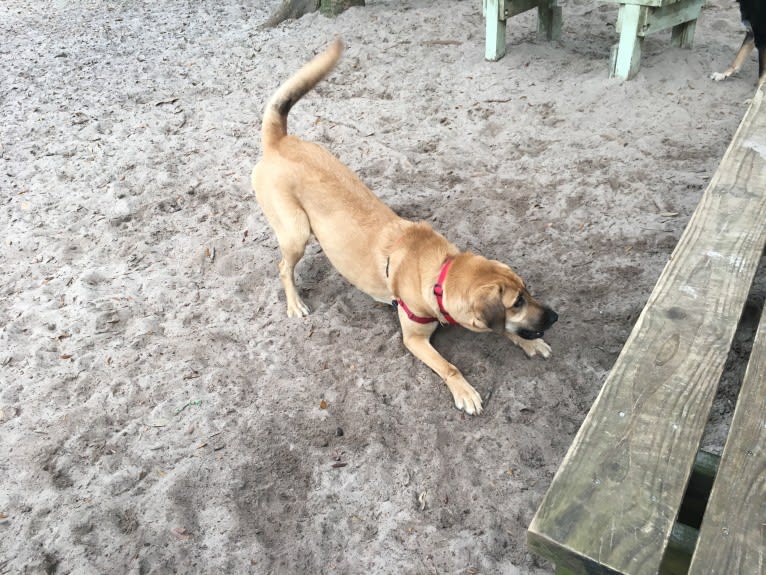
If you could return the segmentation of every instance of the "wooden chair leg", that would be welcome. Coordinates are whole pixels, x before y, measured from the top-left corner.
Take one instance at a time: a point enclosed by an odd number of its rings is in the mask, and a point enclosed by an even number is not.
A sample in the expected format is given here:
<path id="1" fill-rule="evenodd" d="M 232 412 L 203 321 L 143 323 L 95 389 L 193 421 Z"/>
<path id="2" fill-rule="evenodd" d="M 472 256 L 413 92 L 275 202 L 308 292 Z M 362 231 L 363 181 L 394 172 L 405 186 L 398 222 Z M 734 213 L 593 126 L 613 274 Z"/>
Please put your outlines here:
<path id="1" fill-rule="evenodd" d="M 554 40 L 558 40 L 560 36 L 562 24 L 562 8 L 556 5 L 556 0 L 540 0 L 538 7 L 538 37 L 549 41 Z"/>
<path id="2" fill-rule="evenodd" d="M 501 19 L 501 11 L 503 8 L 503 0 L 484 0 L 486 30 L 485 57 L 487 60 L 494 61 L 498 60 L 504 56 L 506 52 L 506 24 L 505 19 Z"/>
<path id="3" fill-rule="evenodd" d="M 683 48 L 692 48 L 696 25 L 696 19 L 673 27 L 671 35 L 671 45 Z"/>
<path id="4" fill-rule="evenodd" d="M 621 4 L 619 16 L 620 24 L 620 37 L 619 42 L 612 53 L 612 63 L 610 76 L 627 80 L 633 77 L 638 72 L 644 38 L 638 35 L 640 22 L 644 20 L 648 9 L 646 6 L 630 4 Z"/>

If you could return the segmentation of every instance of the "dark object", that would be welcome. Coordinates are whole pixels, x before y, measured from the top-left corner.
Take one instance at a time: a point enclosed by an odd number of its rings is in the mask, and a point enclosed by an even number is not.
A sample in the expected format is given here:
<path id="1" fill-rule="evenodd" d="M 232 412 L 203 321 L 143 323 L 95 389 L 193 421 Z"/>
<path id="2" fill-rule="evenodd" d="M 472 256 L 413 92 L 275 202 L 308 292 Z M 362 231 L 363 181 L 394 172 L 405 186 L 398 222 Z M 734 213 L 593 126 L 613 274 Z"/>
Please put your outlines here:
<path id="1" fill-rule="evenodd" d="M 365 6 L 365 0 L 321 0 L 320 8 L 320 12 L 327 16 L 337 16 L 348 8 L 356 6 Z"/>
<path id="2" fill-rule="evenodd" d="M 759 79 L 763 80 L 766 73 L 766 4 L 761 0 L 739 0 L 742 21 L 747 30 L 746 37 L 743 44 L 751 43 L 758 49 L 759 57 Z"/>
<path id="3" fill-rule="evenodd" d="M 323 14 L 327 16 L 336 16 L 348 8 L 354 6 L 365 6 L 364 0 L 284 0 L 279 7 L 269 18 L 264 25 L 264 27 L 274 27 L 286 20 L 299 18 L 306 14 L 319 10 Z"/>

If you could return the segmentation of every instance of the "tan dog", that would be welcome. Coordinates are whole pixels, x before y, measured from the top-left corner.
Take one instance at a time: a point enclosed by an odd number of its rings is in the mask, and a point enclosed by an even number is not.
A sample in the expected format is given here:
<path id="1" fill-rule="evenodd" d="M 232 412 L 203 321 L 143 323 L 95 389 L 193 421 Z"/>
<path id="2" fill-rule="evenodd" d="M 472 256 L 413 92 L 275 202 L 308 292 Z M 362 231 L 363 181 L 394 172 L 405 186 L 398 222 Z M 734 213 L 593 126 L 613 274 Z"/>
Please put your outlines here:
<path id="1" fill-rule="evenodd" d="M 550 357 L 550 347 L 541 339 L 543 332 L 557 320 L 557 313 L 532 299 L 522 280 L 505 264 L 459 250 L 426 224 L 407 221 L 399 217 L 376 197 L 349 169 L 322 147 L 287 134 L 286 118 L 290 108 L 319 82 L 335 65 L 344 49 L 341 40 L 336 40 L 327 50 L 313 59 L 279 88 L 267 105 L 262 126 L 263 156 L 253 170 L 252 181 L 259 204 L 276 234 L 282 255 L 279 270 L 286 296 L 288 317 L 305 316 L 310 311 L 299 296 L 294 283 L 294 270 L 313 232 L 333 266 L 351 283 L 378 301 L 397 304 L 405 347 L 443 378 L 452 393 L 456 406 L 470 414 L 481 413 L 481 397 L 457 369 L 442 357 L 430 344 L 430 337 L 440 323 L 454 323 L 476 332 L 501 332 L 531 356 Z"/>

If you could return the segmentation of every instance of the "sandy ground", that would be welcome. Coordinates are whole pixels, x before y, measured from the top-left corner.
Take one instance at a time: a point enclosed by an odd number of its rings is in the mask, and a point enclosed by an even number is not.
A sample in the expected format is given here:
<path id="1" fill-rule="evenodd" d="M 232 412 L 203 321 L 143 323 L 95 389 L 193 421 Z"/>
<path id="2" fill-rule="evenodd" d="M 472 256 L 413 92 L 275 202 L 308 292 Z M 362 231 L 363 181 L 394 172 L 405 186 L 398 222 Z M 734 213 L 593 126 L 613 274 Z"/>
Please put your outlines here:
<path id="1" fill-rule="evenodd" d="M 738 77 L 720 84 L 708 80 L 709 72 L 725 68 L 742 39 L 735 2 L 711 0 L 701 15 L 694 50 L 670 49 L 668 33 L 648 38 L 640 75 L 630 83 L 607 78 L 610 45 L 616 42 L 614 5 L 588 0 L 567 1 L 561 42 L 538 42 L 532 13 L 516 17 L 509 26 L 507 57 L 496 63 L 484 62 L 481 2 L 374 0 L 333 20 L 315 14 L 268 31 L 260 28 L 277 1 L 25 2 L 11 0 L 0 3 L 0 225 L 0 573 L 287 573 L 548 574 L 553 568 L 526 549 L 525 530 L 577 428 L 587 412 L 743 115 L 757 75 L 754 57 Z M 458 246 L 510 263 L 562 317 L 546 338 L 555 351 L 551 360 L 529 360 L 506 340 L 453 328 L 439 331 L 434 343 L 482 393 L 486 412 L 474 418 L 457 411 L 440 379 L 404 350 L 393 311 L 349 287 L 313 244 L 298 269 L 298 283 L 314 314 L 289 321 L 276 271 L 278 248 L 249 187 L 249 172 L 259 155 L 260 113 L 276 85 L 339 33 L 349 48 L 335 73 L 291 112 L 291 131 L 327 146 L 403 217 L 427 220 Z M 736 389 L 724 386 L 714 413 L 724 422 Z M 720 449 L 720 438 L 712 428 L 705 445 Z M 734 351 L 750 345 L 745 334 Z"/>

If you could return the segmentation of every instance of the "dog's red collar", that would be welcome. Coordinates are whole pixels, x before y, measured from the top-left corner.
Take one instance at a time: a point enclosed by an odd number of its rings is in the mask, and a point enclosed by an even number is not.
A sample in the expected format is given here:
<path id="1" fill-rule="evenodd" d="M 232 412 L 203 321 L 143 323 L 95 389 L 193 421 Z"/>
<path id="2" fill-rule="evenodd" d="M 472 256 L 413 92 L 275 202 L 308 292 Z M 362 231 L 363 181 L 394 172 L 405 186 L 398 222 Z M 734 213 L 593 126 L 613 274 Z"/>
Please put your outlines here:
<path id="1" fill-rule="evenodd" d="M 411 321 L 421 324 L 426 324 L 438 321 L 438 319 L 433 317 L 423 317 L 415 315 L 408 307 L 402 299 L 397 299 L 394 303 L 400 307 Z"/>
<path id="2" fill-rule="evenodd" d="M 433 291 L 436 297 L 439 310 L 446 322 L 452 325 L 457 325 L 458 323 L 445 309 L 443 303 L 444 290 L 443 285 L 449 269 L 454 259 L 450 257 L 443 263 L 438 277 L 437 282 L 434 286 Z M 397 299 L 395 303 L 400 306 L 410 320 L 420 324 L 426 324 L 438 321 L 438 318 L 430 317 L 423 317 L 415 315 L 408 307 L 402 299 Z"/>
<path id="3" fill-rule="evenodd" d="M 443 303 L 443 297 L 444 293 L 443 284 L 449 269 L 453 262 L 453 258 L 449 257 L 444 262 L 441 269 L 436 283 L 433 289 L 433 292 L 436 297 L 440 312 L 447 322 L 452 325 L 456 325 L 457 323 L 445 309 Z"/>

